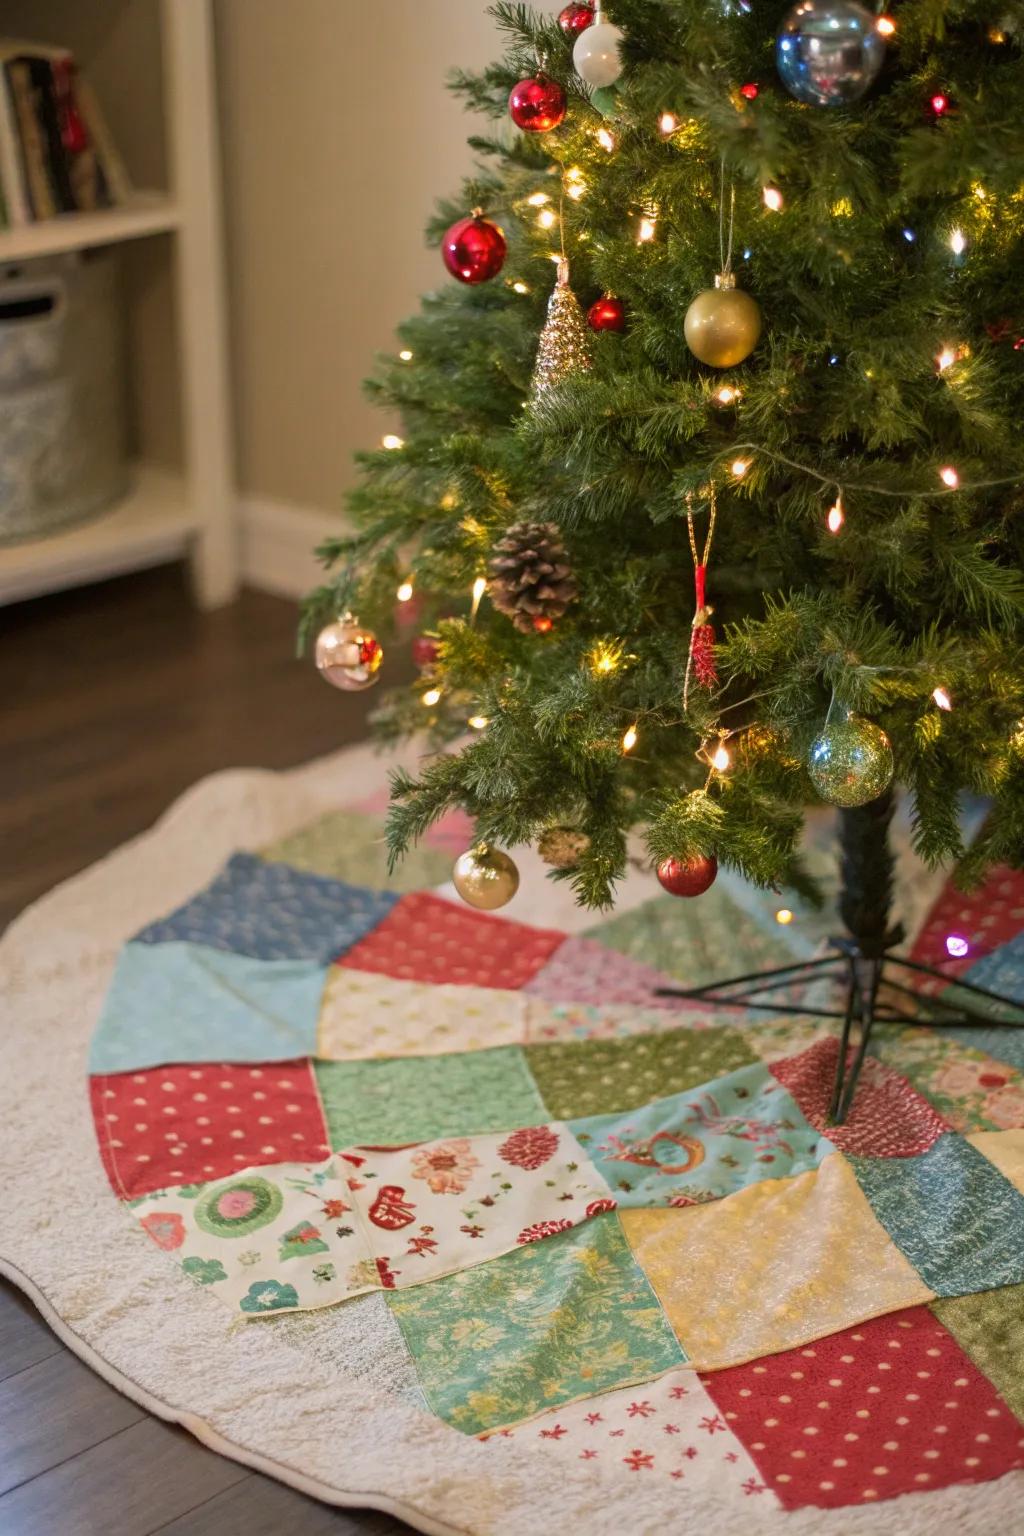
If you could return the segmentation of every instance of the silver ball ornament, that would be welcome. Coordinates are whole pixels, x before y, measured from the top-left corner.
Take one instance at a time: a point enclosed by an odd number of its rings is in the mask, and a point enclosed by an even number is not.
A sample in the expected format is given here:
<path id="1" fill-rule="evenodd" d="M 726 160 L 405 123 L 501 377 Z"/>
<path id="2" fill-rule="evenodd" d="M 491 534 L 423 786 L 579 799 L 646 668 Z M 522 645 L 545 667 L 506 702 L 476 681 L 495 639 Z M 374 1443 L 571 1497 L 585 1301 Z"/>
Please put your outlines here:
<path id="1" fill-rule="evenodd" d="M 620 54 L 620 45 L 623 34 L 619 28 L 604 20 L 598 20 L 579 34 L 573 48 L 573 61 L 576 72 L 587 84 L 596 89 L 605 88 L 615 83 L 621 75 L 623 66 Z"/>
<path id="2" fill-rule="evenodd" d="M 479 910 L 492 911 L 505 906 L 517 892 L 520 878 L 517 866 L 507 854 L 482 841 L 459 856 L 453 867 L 453 882 L 460 897 L 469 905 Z"/>
<path id="3" fill-rule="evenodd" d="M 326 626 L 318 635 L 315 648 L 316 666 L 327 682 L 342 691 L 362 691 L 374 685 L 378 680 L 383 658 L 383 649 L 373 632 L 361 624 L 350 614 L 346 613 L 342 618 Z"/>
<path id="4" fill-rule="evenodd" d="M 717 368 L 733 367 L 744 361 L 754 350 L 761 334 L 762 320 L 760 308 L 751 295 L 735 287 L 735 277 L 731 272 L 716 275 L 715 288 L 702 291 L 690 304 L 684 320 L 684 337 L 691 351 L 699 361 Z"/>
<path id="5" fill-rule="evenodd" d="M 877 29 L 877 16 L 856 0 L 800 0 L 787 14 L 776 37 L 776 60 L 779 74 L 788 91 L 799 101 L 820 106 L 843 106 L 857 101 L 871 87 L 883 64 L 886 48 L 884 37 Z"/>
<path id="6" fill-rule="evenodd" d="M 863 806 L 878 798 L 891 785 L 894 769 L 893 751 L 888 736 L 880 727 L 865 718 L 852 714 L 845 720 L 826 725 L 811 747 L 807 764 L 809 775 L 818 794 L 827 802 L 845 808 Z"/>

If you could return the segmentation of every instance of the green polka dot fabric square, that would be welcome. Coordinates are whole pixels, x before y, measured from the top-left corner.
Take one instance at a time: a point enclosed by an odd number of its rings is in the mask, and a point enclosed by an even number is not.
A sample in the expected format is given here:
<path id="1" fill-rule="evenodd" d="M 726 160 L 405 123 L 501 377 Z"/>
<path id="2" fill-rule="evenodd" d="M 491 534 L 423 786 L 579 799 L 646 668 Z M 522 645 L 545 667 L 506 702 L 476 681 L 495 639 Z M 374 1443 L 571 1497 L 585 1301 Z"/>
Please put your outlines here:
<path id="1" fill-rule="evenodd" d="M 294 868 L 381 890 L 412 892 L 438 885 L 450 878 L 451 856 L 443 850 L 421 845 L 412 848 L 392 874 L 388 873 L 383 819 L 355 812 L 334 811 L 261 850 L 262 858 L 288 864 Z"/>
<path id="2" fill-rule="evenodd" d="M 1024 1283 L 957 1297 L 940 1298 L 931 1303 L 931 1310 L 983 1373 L 997 1388 L 1018 1418 L 1024 1423 L 1024 1375 L 1020 1369 L 1024 1357 Z"/>
<path id="3" fill-rule="evenodd" d="M 565 1120 L 635 1108 L 662 1097 L 693 1088 L 757 1060 L 742 1032 L 724 1026 L 701 1030 L 678 1030 L 626 1037 L 540 1044 L 526 1047 L 526 1057 L 550 1119 Z"/>
<path id="4" fill-rule="evenodd" d="M 788 956 L 780 951 L 778 935 L 763 934 L 749 917 L 739 910 L 727 891 L 715 886 L 698 900 L 682 903 L 672 898 L 656 898 L 586 932 L 585 937 L 654 967 L 691 986 L 718 981 L 727 976 L 780 965 Z"/>
<path id="5" fill-rule="evenodd" d="M 354 1145 L 397 1146 L 449 1136 L 484 1134 L 539 1124 L 549 1118 L 520 1047 L 501 1047 L 468 1053 L 341 1062 L 316 1061 L 314 1066 L 331 1144 L 335 1150 Z"/>
<path id="6" fill-rule="evenodd" d="M 657 1377 L 686 1358 L 645 1275 L 634 1260 L 615 1213 L 607 1213 L 573 1230 L 520 1248 L 493 1261 L 422 1286 L 385 1293 L 414 1360 L 425 1398 L 435 1413 L 466 1434 L 477 1434 L 519 1422 L 554 1406 Z"/>

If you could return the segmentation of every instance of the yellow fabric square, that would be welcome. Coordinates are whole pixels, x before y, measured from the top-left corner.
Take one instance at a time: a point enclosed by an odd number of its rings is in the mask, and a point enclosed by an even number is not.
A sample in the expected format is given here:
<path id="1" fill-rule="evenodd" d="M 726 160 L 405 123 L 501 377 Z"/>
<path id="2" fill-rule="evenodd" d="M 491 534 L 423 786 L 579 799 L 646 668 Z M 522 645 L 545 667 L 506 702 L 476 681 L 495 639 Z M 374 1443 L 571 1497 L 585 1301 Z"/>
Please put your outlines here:
<path id="1" fill-rule="evenodd" d="M 797 1346 L 881 1314 L 929 1300 L 935 1295 L 892 1242 L 875 1217 L 845 1157 L 833 1153 L 817 1169 L 789 1179 L 760 1182 L 720 1201 L 683 1208 L 619 1211 L 621 1222 L 638 1263 L 648 1276 L 687 1355 L 698 1369 L 726 1367 Z"/>
<path id="2" fill-rule="evenodd" d="M 523 992 L 450 984 L 434 985 L 336 966 L 332 967 L 322 999 L 318 1025 L 316 1055 L 325 1060 L 347 1060 L 394 1056 L 445 1054 L 522 1043 L 527 1039 L 529 1010 L 533 1000 Z"/>
<path id="3" fill-rule="evenodd" d="M 984 1157 L 990 1161 L 1019 1192 L 1024 1193 L 1024 1130 L 1015 1129 L 1006 1131 L 978 1132 L 965 1137 Z"/>

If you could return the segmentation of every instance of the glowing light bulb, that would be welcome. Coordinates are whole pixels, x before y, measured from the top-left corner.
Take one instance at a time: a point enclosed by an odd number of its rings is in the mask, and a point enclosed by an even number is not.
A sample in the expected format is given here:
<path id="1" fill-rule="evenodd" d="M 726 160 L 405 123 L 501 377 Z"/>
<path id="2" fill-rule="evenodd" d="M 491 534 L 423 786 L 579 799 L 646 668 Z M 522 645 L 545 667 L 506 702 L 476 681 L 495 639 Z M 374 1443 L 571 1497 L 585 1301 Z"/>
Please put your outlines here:
<path id="1" fill-rule="evenodd" d="M 410 578 L 401 583 L 397 590 L 396 596 L 398 601 L 404 603 L 410 601 L 413 596 L 414 590 L 413 582 Z"/>
<path id="2" fill-rule="evenodd" d="M 936 117 L 943 116 L 948 109 L 949 102 L 947 97 L 942 92 L 937 92 L 930 98 L 930 106 L 933 113 Z"/>
<path id="3" fill-rule="evenodd" d="M 602 127 L 597 131 L 596 138 L 599 145 L 607 152 L 612 152 L 615 148 L 615 138 L 607 128 Z"/>
<path id="4" fill-rule="evenodd" d="M 549 208 L 545 208 L 540 213 L 538 217 L 538 223 L 541 228 L 548 229 L 554 226 L 557 220 L 557 216 L 553 210 Z"/>
<path id="5" fill-rule="evenodd" d="M 478 714 L 469 717 L 467 723 L 470 728 L 479 731 L 485 729 L 489 723 L 488 718 Z"/>
<path id="6" fill-rule="evenodd" d="M 621 643 L 611 643 L 599 642 L 590 652 L 589 659 L 592 670 L 596 675 L 607 675 L 617 670 L 622 654 L 623 647 Z"/>
<path id="7" fill-rule="evenodd" d="M 661 114 L 658 125 L 660 133 L 664 136 L 669 136 L 675 131 L 678 126 L 678 119 L 670 112 L 666 111 Z"/>
<path id="8" fill-rule="evenodd" d="M 966 237 L 961 229 L 957 228 L 951 232 L 949 240 L 950 247 L 954 255 L 961 256 L 966 248 L 967 242 Z"/>
<path id="9" fill-rule="evenodd" d="M 384 435 L 381 440 L 381 447 L 386 450 L 399 450 L 404 447 L 404 440 L 398 435 L 389 433 Z"/>
<path id="10" fill-rule="evenodd" d="M 916 235 L 914 231 L 908 227 L 904 227 L 902 231 L 903 237 L 908 243 L 914 243 L 916 239 Z"/>
<path id="11" fill-rule="evenodd" d="M 722 385 L 712 396 L 715 403 L 722 407 L 728 407 L 738 402 L 741 397 L 741 392 L 737 387 L 729 385 Z"/>
<path id="12" fill-rule="evenodd" d="M 845 523 L 845 512 L 841 495 L 837 494 L 837 499 L 827 513 L 826 524 L 829 532 L 834 535 L 839 533 Z"/>
<path id="13" fill-rule="evenodd" d="M 970 948 L 969 941 L 962 935 L 951 933 L 945 938 L 945 947 L 948 955 L 952 958 L 963 958 L 967 956 Z"/>
<path id="14" fill-rule="evenodd" d="M 779 908 L 775 914 L 775 919 L 777 923 L 783 926 L 787 926 L 793 922 L 794 918 L 794 914 L 789 908 Z"/>
<path id="15" fill-rule="evenodd" d="M 747 472 L 750 466 L 750 461 L 738 458 L 732 462 L 730 467 L 732 475 L 737 479 L 742 479 Z"/>
<path id="16" fill-rule="evenodd" d="M 539 191 L 532 194 L 526 199 L 529 206 L 541 208 L 550 201 L 549 195 L 545 192 Z"/>
<path id="17" fill-rule="evenodd" d="M 429 708 L 437 705 L 441 698 L 441 690 L 436 687 L 432 687 L 421 696 L 421 701 L 423 705 Z"/>
<path id="18" fill-rule="evenodd" d="M 634 749 L 638 739 L 638 733 L 636 724 L 635 723 L 626 730 L 623 736 L 621 744 L 621 749 L 623 753 L 628 753 Z"/>
<path id="19" fill-rule="evenodd" d="M 515 281 L 512 285 L 513 291 L 521 295 L 528 293 L 529 291 L 527 284 L 521 281 Z"/>
<path id="20" fill-rule="evenodd" d="M 890 37 L 896 32 L 896 23 L 889 15 L 884 15 L 879 17 L 876 23 L 876 29 L 883 37 Z"/>
<path id="21" fill-rule="evenodd" d="M 769 184 L 762 188 L 762 200 L 766 209 L 777 212 L 782 210 L 784 203 L 783 195 L 777 187 Z"/>
<path id="22" fill-rule="evenodd" d="M 652 215 L 645 215 L 641 217 L 637 238 L 637 243 L 645 243 L 653 240 L 656 232 L 656 217 Z"/>
<path id="23" fill-rule="evenodd" d="M 731 757 L 724 743 L 720 743 L 711 758 L 711 763 L 715 770 L 721 773 L 727 771 L 731 765 Z"/>
<path id="24" fill-rule="evenodd" d="M 584 195 L 586 191 L 586 187 L 584 183 L 580 182 L 574 182 L 567 188 L 568 196 L 573 200 L 580 200 Z"/>
<path id="25" fill-rule="evenodd" d="M 957 358 L 957 354 L 955 350 L 947 346 L 942 348 L 936 359 L 936 365 L 937 369 L 940 373 L 944 372 L 956 362 Z"/>
<path id="26" fill-rule="evenodd" d="M 470 618 L 471 623 L 475 621 L 481 601 L 487 587 L 487 582 L 486 577 L 480 576 L 475 579 L 472 589 L 472 598 Z"/>
<path id="27" fill-rule="evenodd" d="M 951 697 L 945 688 L 938 686 L 933 690 L 932 697 L 935 704 L 943 711 L 951 711 L 953 707 Z"/>
<path id="28" fill-rule="evenodd" d="M 958 488 L 960 482 L 957 470 L 952 466 L 945 466 L 939 470 L 940 479 L 951 490 Z"/>
<path id="29" fill-rule="evenodd" d="M 400 361 L 407 362 L 412 360 L 414 355 L 412 351 L 408 349 L 403 349 L 399 354 Z"/>

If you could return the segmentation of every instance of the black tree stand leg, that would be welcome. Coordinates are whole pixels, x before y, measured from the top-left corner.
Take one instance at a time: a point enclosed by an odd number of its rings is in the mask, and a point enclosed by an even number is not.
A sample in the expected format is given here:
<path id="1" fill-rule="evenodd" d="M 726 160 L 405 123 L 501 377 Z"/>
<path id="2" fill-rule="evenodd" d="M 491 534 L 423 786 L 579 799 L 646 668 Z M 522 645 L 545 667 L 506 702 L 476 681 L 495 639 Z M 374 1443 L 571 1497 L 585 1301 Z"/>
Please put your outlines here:
<path id="1" fill-rule="evenodd" d="M 838 910 L 849 933 L 829 941 L 836 954 L 686 989 L 662 988 L 657 994 L 731 1007 L 777 1013 L 798 1013 L 842 1021 L 836 1072 L 828 1117 L 831 1124 L 841 1125 L 848 1115 L 875 1024 L 936 1025 L 978 1025 L 996 1023 L 1024 1026 L 1024 1004 L 894 953 L 894 947 L 905 937 L 902 926 L 891 922 L 894 864 L 889 833 L 896 802 L 891 790 L 867 806 L 840 811 L 841 887 Z M 765 1000 L 764 994 L 785 986 L 810 984 L 825 978 L 844 982 L 844 1006 L 839 1009 Z M 956 1003 L 923 994 L 889 974 L 901 969 L 957 987 Z M 850 1047 L 855 1025 L 858 1033 L 855 1047 Z M 986 1002 L 999 1010 L 985 1009 Z"/>

